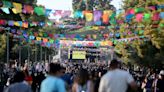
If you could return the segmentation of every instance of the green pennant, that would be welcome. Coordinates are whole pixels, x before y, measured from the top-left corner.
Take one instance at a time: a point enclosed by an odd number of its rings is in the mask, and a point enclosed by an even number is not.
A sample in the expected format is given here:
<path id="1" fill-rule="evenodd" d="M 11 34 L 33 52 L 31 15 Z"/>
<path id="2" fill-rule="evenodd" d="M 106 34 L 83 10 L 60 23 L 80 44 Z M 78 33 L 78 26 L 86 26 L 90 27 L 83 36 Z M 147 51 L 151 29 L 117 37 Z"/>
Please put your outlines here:
<path id="1" fill-rule="evenodd" d="M 47 33 L 43 33 L 43 37 L 48 37 L 48 34 Z"/>
<path id="2" fill-rule="evenodd" d="M 37 6 L 39 7 L 35 7 L 34 10 L 35 13 L 40 16 L 40 15 L 44 15 L 45 13 L 45 9 L 43 7 Z"/>
<path id="3" fill-rule="evenodd" d="M 164 23 L 163 25 L 161 22 L 160 27 L 164 27 Z"/>
<path id="4" fill-rule="evenodd" d="M 52 26 L 53 23 L 49 21 L 50 22 L 47 22 L 48 27 L 49 26 Z"/>
<path id="5" fill-rule="evenodd" d="M 146 9 L 142 8 L 135 8 L 135 13 L 139 13 L 144 11 Z"/>
<path id="6" fill-rule="evenodd" d="M 140 30 L 139 33 L 140 35 L 144 33 L 144 30 Z"/>
<path id="7" fill-rule="evenodd" d="M 144 16 L 144 20 L 149 20 L 151 16 L 149 13 L 145 13 Z"/>
<path id="8" fill-rule="evenodd" d="M 32 23 L 30 23 L 30 27 L 33 27 L 35 25 Z"/>
<path id="9" fill-rule="evenodd" d="M 33 32 L 28 33 L 31 35 L 33 35 Z"/>
<path id="10" fill-rule="evenodd" d="M 52 44 L 54 43 L 54 40 L 52 39 L 51 38 L 49 42 Z"/>
<path id="11" fill-rule="evenodd" d="M 114 41 L 115 46 L 118 42 L 117 40 L 114 40 Z"/>
<path id="12" fill-rule="evenodd" d="M 3 7 L 7 8 L 11 8 L 12 7 L 12 3 L 8 1 L 3 1 Z"/>

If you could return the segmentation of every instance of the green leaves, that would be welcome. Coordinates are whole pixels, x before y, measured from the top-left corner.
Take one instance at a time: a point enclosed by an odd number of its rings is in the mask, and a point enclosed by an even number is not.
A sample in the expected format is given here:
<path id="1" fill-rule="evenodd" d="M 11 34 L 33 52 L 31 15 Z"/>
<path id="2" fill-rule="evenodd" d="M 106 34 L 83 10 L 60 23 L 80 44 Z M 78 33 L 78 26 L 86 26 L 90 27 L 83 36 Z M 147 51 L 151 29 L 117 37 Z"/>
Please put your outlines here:
<path id="1" fill-rule="evenodd" d="M 6 38 L 5 34 L 0 34 L 0 57 L 2 57 L 5 55 L 6 43 Z M 0 58 L 1 61 L 2 58 Z"/>

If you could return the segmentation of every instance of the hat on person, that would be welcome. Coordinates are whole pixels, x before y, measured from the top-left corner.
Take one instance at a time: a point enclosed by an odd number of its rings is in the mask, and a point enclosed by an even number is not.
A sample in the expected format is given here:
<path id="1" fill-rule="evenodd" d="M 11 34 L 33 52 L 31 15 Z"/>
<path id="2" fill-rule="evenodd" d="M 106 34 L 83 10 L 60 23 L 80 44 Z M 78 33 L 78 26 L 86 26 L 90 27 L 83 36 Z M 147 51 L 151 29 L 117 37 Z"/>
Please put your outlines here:
<path id="1" fill-rule="evenodd" d="M 159 74 L 162 75 L 164 75 L 164 70 L 161 70 Z"/>
<path id="2" fill-rule="evenodd" d="M 33 80 L 31 76 L 29 76 L 24 79 L 27 81 L 32 81 Z"/>

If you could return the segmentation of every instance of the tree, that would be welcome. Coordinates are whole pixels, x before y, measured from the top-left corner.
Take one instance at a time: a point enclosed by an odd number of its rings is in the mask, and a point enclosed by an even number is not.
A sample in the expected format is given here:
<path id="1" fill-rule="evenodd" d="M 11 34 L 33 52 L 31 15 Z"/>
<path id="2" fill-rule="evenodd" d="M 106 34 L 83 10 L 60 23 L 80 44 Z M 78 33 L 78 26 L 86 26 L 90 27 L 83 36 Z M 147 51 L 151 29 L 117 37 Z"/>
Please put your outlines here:
<path id="1" fill-rule="evenodd" d="M 133 41 L 128 44 L 126 42 L 125 47 L 127 48 L 123 48 L 122 49 L 121 44 L 117 44 L 116 47 L 116 49 L 120 49 L 116 52 L 122 56 L 121 58 L 127 58 L 128 61 L 135 61 L 135 63 L 141 64 L 147 66 L 155 67 L 159 67 L 160 65 L 164 64 L 164 58 L 163 54 L 164 50 L 164 33 L 163 28 L 164 30 L 163 23 L 164 23 L 163 19 L 157 19 L 159 18 L 155 17 L 155 14 L 162 12 L 162 9 L 157 9 L 153 6 L 156 6 L 162 3 L 162 1 L 160 0 L 132 0 L 134 1 L 128 0 L 124 0 L 123 10 L 124 8 L 126 12 L 127 11 L 130 11 L 128 10 L 134 9 L 135 13 L 132 18 L 123 24 L 121 24 L 120 33 L 122 34 L 121 38 L 126 38 L 136 36 L 142 36 L 147 37 L 150 39 L 147 41 L 143 40 L 145 39 L 137 40 Z M 136 14 L 143 14 L 144 18 L 143 16 L 142 21 L 139 21 L 137 22 L 134 16 L 138 15 Z M 137 32 L 137 34 L 132 34 L 127 36 L 123 36 L 124 31 L 125 32 Z M 119 19 L 122 19 L 128 16 L 128 15 L 124 13 L 120 15 L 125 17 L 119 17 Z M 123 26 L 128 26 L 131 27 L 127 29 Z M 133 48 L 131 49 L 126 49 L 128 48 Z"/>
<path id="2" fill-rule="evenodd" d="M 0 57 L 4 57 L 5 50 L 6 46 L 6 38 L 5 34 L 0 34 Z M 0 58 L 0 62 L 1 61 L 5 58 Z"/>
<path id="3" fill-rule="evenodd" d="M 115 11 L 115 7 L 114 6 L 110 4 L 111 0 L 79 0 L 81 1 L 77 0 L 73 0 L 73 10 L 96 10 L 94 9 L 101 10 L 105 10 L 114 9 Z"/>
<path id="4" fill-rule="evenodd" d="M 34 13 L 35 14 L 26 14 L 22 13 L 14 14 L 12 10 L 10 9 L 9 8 L 10 14 L 7 14 L 1 11 L 0 18 L 1 19 L 7 20 L 22 21 L 26 21 L 30 22 L 34 21 L 41 22 L 39 21 L 45 22 L 43 21 L 48 21 L 48 18 L 47 17 L 43 15 L 39 16 Z M 20 47 L 24 48 L 23 44 L 24 45 L 26 45 L 21 43 L 25 43 L 23 41 L 20 43 L 19 39 L 15 41 L 13 41 L 13 38 L 11 34 L 10 37 L 10 44 L 9 42 L 10 46 L 9 44 L 10 48 L 10 58 L 15 58 L 13 59 L 17 58 L 18 60 L 18 56 L 15 56 L 16 54 L 18 55 L 18 52 L 15 52 L 19 50 L 17 49 L 15 49 Z M 36 4 L 37 0 L 2 0 L 4 1 L 15 2 L 23 4 L 32 5 L 30 6 L 35 7 L 37 6 Z M 39 29 L 43 28 L 39 26 L 24 28 L 14 26 L 10 26 L 11 29 L 24 30 L 28 30 L 28 32 L 39 32 Z M 2 39 L 2 36 L 0 36 L 1 38 L 0 40 L 4 40 L 0 42 L 1 43 L 3 42 L 4 46 L 2 46 L 0 48 L 1 49 L 0 52 L 1 53 L 0 58 L 2 58 L 2 56 L 5 56 L 5 53 L 2 51 L 6 49 L 6 47 L 3 47 L 6 46 L 6 39 Z M 6 35 L 4 34 L 8 31 L 7 30 L 3 30 L 3 32 L 1 32 L 1 35 Z M 8 27 L 8 25 L 3 26 L 6 27 Z M 24 49 L 27 51 L 27 48 Z"/>

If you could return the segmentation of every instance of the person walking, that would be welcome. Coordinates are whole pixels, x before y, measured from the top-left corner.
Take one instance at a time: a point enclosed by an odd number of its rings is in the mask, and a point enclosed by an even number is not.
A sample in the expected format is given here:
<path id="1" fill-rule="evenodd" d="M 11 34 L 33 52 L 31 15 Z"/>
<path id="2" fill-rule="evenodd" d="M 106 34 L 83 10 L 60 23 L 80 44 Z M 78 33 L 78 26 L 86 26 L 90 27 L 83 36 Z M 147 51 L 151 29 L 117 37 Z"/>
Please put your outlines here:
<path id="1" fill-rule="evenodd" d="M 62 68 L 60 64 L 54 63 L 50 63 L 49 68 L 50 68 L 49 73 L 49 74 L 46 79 L 42 81 L 41 86 L 40 92 L 66 92 L 65 82 L 59 77 L 63 75 L 61 74 L 63 74 L 61 70 L 62 70 Z"/>
<path id="2" fill-rule="evenodd" d="M 99 92 L 126 92 L 129 86 L 134 90 L 133 92 L 136 90 L 137 90 L 137 86 L 133 78 L 129 73 L 129 72 L 119 69 L 120 65 L 120 62 L 117 60 L 115 59 L 111 61 L 110 66 L 110 70 L 102 77 L 100 81 Z"/>
<path id="3" fill-rule="evenodd" d="M 27 84 L 24 79 L 25 79 L 25 76 L 23 72 L 21 71 L 19 71 L 15 74 L 14 79 L 14 83 L 10 85 L 9 86 L 4 92 L 32 92 L 32 90 L 30 86 L 29 84 L 28 86 L 28 82 Z"/>

